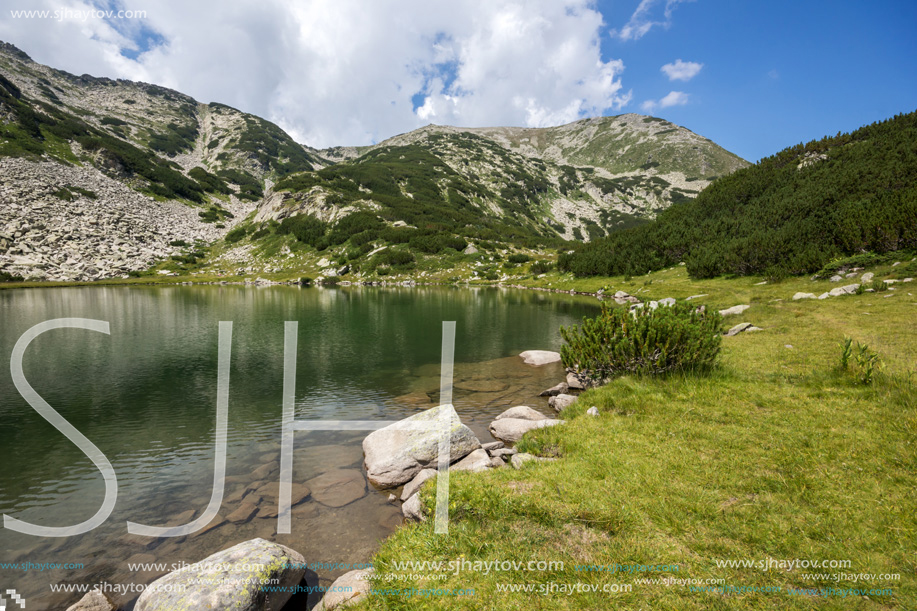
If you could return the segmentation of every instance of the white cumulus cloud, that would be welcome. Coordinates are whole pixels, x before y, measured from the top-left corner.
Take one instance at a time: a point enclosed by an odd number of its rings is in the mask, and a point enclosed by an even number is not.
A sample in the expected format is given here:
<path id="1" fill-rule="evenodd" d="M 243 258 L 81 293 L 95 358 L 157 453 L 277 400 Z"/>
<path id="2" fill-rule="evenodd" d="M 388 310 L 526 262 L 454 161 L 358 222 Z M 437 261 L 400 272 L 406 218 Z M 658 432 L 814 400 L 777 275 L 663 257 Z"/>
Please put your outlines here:
<path id="1" fill-rule="evenodd" d="M 535 126 L 556 125 L 622 108 L 632 100 L 621 84 L 622 61 L 602 58 L 600 43 L 604 23 L 592 0 L 455 0 L 446 4 L 419 0 L 237 0 L 162 0 L 153 4 L 143 0 L 97 1 L 115 9 L 147 11 L 145 20 L 84 20 L 0 19 L 0 39 L 14 43 L 40 62 L 72 72 L 153 82 L 185 92 L 203 102 L 218 101 L 275 121 L 300 141 L 315 146 L 368 144 L 430 123 L 476 126 L 513 125 Z M 58 9 L 59 0 L 33 0 L 29 9 Z M 88 0 L 71 0 L 68 6 L 94 8 Z M 140 52 L 134 60 L 121 54 L 126 49 Z"/>
<path id="2" fill-rule="evenodd" d="M 676 106 L 686 105 L 689 101 L 689 94 L 678 91 L 672 91 L 659 100 L 646 100 L 641 105 L 641 109 L 645 112 L 652 112 L 658 109 Z"/>
<path id="3" fill-rule="evenodd" d="M 679 59 L 672 63 L 666 64 L 661 67 L 661 71 L 668 77 L 670 81 L 688 81 L 698 74 L 702 68 L 704 64 L 693 62 L 685 62 Z"/>

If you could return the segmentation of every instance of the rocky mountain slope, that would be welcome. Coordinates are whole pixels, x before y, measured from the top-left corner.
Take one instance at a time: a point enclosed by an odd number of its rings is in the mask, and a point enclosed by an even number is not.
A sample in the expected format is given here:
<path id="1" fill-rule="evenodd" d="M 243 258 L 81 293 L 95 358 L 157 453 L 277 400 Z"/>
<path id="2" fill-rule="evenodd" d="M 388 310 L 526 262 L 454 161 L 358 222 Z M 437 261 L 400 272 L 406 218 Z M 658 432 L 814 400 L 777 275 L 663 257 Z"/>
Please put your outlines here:
<path id="1" fill-rule="evenodd" d="M 163 259 L 195 260 L 203 248 L 239 225 L 234 237 L 256 242 L 275 233 L 280 222 L 304 215 L 321 220 L 331 236 L 336 223 L 355 213 L 369 213 L 380 223 L 409 225 L 455 245 L 461 240 L 590 240 L 649 219 L 673 203 L 691 199 L 714 178 L 748 165 L 743 160 L 688 130 L 656 118 L 631 115 L 582 120 L 569 125 L 547 129 L 427 127 L 368 147 L 338 147 L 320 151 L 297 143 L 273 123 L 217 103 L 203 104 L 179 92 L 144 83 L 73 75 L 36 63 L 16 47 L 0 42 L 0 273 L 14 277 L 57 280 L 84 280 L 134 274 Z M 341 245 L 340 235 L 319 249 Z M 368 245 L 374 249 L 387 243 L 377 240 Z"/>

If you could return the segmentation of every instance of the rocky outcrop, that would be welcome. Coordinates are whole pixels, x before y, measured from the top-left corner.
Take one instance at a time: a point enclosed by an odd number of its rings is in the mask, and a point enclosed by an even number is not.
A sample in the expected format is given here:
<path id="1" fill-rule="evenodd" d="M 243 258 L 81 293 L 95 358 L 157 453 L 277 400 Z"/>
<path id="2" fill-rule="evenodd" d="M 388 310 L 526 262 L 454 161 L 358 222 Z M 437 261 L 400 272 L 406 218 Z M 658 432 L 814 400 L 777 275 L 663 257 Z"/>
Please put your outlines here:
<path id="1" fill-rule="evenodd" d="M 408 482 L 423 469 L 438 464 L 440 433 L 434 428 L 411 428 L 415 424 L 427 425 L 442 422 L 450 437 L 450 463 L 459 460 L 482 446 L 471 430 L 462 424 L 453 406 L 437 406 L 373 432 L 364 439 L 363 447 L 368 478 L 374 485 L 384 488 L 396 487 Z"/>
<path id="2" fill-rule="evenodd" d="M 253 539 L 212 555 L 201 561 L 163 576 L 145 590 L 136 603 L 135 611 L 169 611 L 207 609 L 218 611 L 276 611 L 282 608 L 292 595 L 292 588 L 300 582 L 305 572 L 304 559 L 298 552 L 279 544 L 260 539 Z M 270 592 L 262 590 L 261 584 L 271 584 Z"/>

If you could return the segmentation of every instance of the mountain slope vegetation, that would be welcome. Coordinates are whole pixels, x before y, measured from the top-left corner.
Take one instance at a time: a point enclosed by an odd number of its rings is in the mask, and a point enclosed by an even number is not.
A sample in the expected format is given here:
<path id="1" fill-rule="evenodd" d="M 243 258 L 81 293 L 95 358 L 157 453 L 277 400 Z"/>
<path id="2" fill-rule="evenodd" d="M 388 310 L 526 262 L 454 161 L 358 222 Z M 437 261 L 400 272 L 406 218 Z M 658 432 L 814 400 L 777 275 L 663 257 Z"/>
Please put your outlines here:
<path id="1" fill-rule="evenodd" d="M 718 179 L 691 201 L 672 206 L 648 225 L 615 233 L 560 257 L 559 267 L 579 276 L 641 274 L 684 261 L 691 276 L 705 278 L 724 274 L 781 276 L 816 272 L 835 258 L 867 252 L 881 253 L 917 247 L 917 112 L 911 112 L 846 133 L 790 147 L 749 167 Z"/>

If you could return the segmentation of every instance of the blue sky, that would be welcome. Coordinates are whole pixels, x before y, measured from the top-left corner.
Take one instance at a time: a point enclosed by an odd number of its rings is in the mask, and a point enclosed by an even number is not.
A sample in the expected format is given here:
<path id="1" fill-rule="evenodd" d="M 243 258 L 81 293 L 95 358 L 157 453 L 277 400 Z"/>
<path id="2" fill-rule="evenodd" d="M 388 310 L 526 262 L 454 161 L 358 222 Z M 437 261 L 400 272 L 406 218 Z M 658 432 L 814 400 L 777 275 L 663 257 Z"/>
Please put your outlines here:
<path id="1" fill-rule="evenodd" d="M 794 144 L 845 131 L 901 113 L 917 110 L 917 2 L 903 1 L 852 2 L 815 0 L 754 2 L 742 0 L 680 2 L 673 10 L 669 27 L 655 26 L 637 41 L 608 37 L 602 42 L 602 56 L 623 59 L 626 69 L 622 76 L 627 87 L 633 88 L 636 108 L 645 99 L 660 98 L 674 89 L 688 93 L 688 104 L 656 110 L 656 114 L 695 131 L 752 162 Z M 659 67 L 678 59 L 704 64 L 700 72 L 688 82 L 670 82 Z M 602 1 L 598 6 L 608 24 L 626 24 L 637 2 Z"/>
<path id="2" fill-rule="evenodd" d="M 69 9 L 137 10 L 139 17 L 11 18 L 11 9 L 60 9 L 58 0 L 0 0 L 0 39 L 16 44 L 41 63 L 76 73 L 146 81 L 177 89 L 203 102 L 218 101 L 275 121 L 301 142 L 317 147 L 367 144 L 432 123 L 465 126 L 542 126 L 563 124 L 583 117 L 634 112 L 659 116 L 686 127 L 753 161 L 792 145 L 917 109 L 917 1 L 852 2 L 812 0 L 753 2 L 741 0 L 281 0 L 68 0 Z"/>

